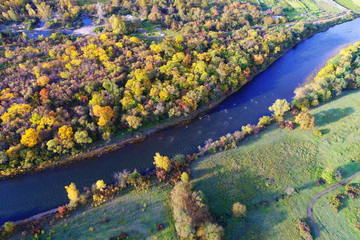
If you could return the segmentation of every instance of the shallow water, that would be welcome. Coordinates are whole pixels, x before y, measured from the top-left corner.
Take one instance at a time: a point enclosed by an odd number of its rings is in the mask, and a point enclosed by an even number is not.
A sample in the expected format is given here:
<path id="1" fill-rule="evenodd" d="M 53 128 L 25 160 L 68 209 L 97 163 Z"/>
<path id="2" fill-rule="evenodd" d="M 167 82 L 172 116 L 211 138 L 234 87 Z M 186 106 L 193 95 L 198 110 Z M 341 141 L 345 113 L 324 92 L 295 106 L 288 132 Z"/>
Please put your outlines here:
<path id="1" fill-rule="evenodd" d="M 170 156 L 180 153 L 185 154 L 192 153 L 209 138 L 217 139 L 221 136 L 239 129 L 248 123 L 256 124 L 261 116 L 269 114 L 268 107 L 278 98 L 291 100 L 295 88 L 309 76 L 321 68 L 326 62 L 330 58 L 346 45 L 353 43 L 360 40 L 360 18 L 331 28 L 327 31 L 316 35 L 298 45 L 256 78 L 213 110 L 185 126 L 169 129 L 153 135 L 142 142 L 125 146 L 117 151 L 100 157 L 73 164 L 69 167 L 57 168 L 30 175 L 26 175 L 0 181 L 0 224 L 6 221 L 22 219 L 53 208 L 68 202 L 64 187 L 74 181 L 80 190 L 84 186 L 90 186 L 99 179 L 103 179 L 107 182 L 112 181 L 112 174 L 116 171 L 136 168 L 142 171 L 153 166 L 153 157 L 156 152 Z"/>

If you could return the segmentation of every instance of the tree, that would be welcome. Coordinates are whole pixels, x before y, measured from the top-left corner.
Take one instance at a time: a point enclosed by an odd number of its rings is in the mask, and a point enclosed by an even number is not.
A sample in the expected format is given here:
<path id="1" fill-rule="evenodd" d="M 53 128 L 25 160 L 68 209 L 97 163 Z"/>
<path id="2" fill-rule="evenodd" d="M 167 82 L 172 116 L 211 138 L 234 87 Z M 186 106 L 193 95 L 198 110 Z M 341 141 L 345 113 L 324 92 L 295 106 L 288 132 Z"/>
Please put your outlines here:
<path id="1" fill-rule="evenodd" d="M 154 164 L 155 164 L 157 168 L 162 169 L 168 172 L 169 171 L 171 166 L 171 162 L 167 156 L 162 156 L 158 153 L 156 153 L 154 157 Z"/>
<path id="2" fill-rule="evenodd" d="M 83 130 L 85 131 L 77 131 L 74 136 L 76 143 L 81 144 L 91 143 L 92 141 L 92 140 L 88 135 L 87 131 Z"/>
<path id="3" fill-rule="evenodd" d="M 106 188 L 106 185 L 104 181 L 102 180 L 98 180 L 96 183 L 96 189 L 102 191 Z"/>
<path id="4" fill-rule="evenodd" d="M 50 79 L 46 76 L 42 76 L 37 79 L 37 82 L 40 86 L 44 86 L 49 83 Z"/>
<path id="5" fill-rule="evenodd" d="M 300 128 L 303 129 L 309 129 L 313 127 L 314 127 L 314 122 L 315 118 L 308 113 L 306 112 L 302 112 L 295 117 L 295 122 L 300 125 Z"/>
<path id="6" fill-rule="evenodd" d="M 64 140 L 65 139 L 72 140 L 72 138 L 73 132 L 72 127 L 67 127 L 69 126 L 65 125 L 60 128 L 59 127 L 58 134 L 60 138 L 60 139 Z"/>
<path id="7" fill-rule="evenodd" d="M 39 131 L 32 128 L 28 128 L 30 129 L 25 130 L 25 134 L 21 136 L 21 144 L 28 147 L 33 147 L 38 143 L 39 139 Z"/>
<path id="8" fill-rule="evenodd" d="M 142 125 L 141 123 L 142 119 L 139 117 L 131 115 L 129 115 L 125 117 L 125 119 L 130 128 L 136 129 L 140 127 Z"/>
<path id="9" fill-rule="evenodd" d="M 181 181 L 185 182 L 189 182 L 190 180 L 189 174 L 187 172 L 183 172 L 181 175 Z"/>
<path id="10" fill-rule="evenodd" d="M 93 106 L 93 112 L 95 116 L 99 117 L 98 125 L 101 126 L 105 126 L 111 124 L 112 119 L 115 117 L 115 114 L 111 107 L 109 106 L 102 107 L 98 105 L 94 105 L 96 106 Z"/>
<path id="11" fill-rule="evenodd" d="M 115 34 L 125 34 L 127 31 L 125 23 L 122 17 L 120 16 L 113 15 L 106 21 L 105 25 L 106 29 L 113 32 Z"/>
<path id="12" fill-rule="evenodd" d="M 38 4 L 36 5 L 38 12 L 38 14 L 42 20 L 46 21 L 50 19 L 51 17 L 52 9 L 50 5 L 48 5 L 44 2 L 40 3 L 42 4 Z"/>
<path id="13" fill-rule="evenodd" d="M 280 117 L 286 112 L 290 110 L 290 106 L 286 99 L 281 99 L 283 100 L 277 99 L 275 103 L 270 107 L 269 108 L 270 111 L 273 111 L 275 116 Z"/>
<path id="14" fill-rule="evenodd" d="M 264 116 L 260 118 L 258 123 L 257 126 L 259 127 L 263 127 L 270 124 L 271 122 L 271 118 L 268 116 Z"/>
<path id="15" fill-rule="evenodd" d="M 69 186 L 65 186 L 66 192 L 67 190 L 68 197 L 70 201 L 70 203 L 76 203 L 79 199 L 79 191 L 77 190 L 76 185 L 72 182 Z"/>
<path id="16" fill-rule="evenodd" d="M 9 160 L 7 155 L 4 151 L 0 151 L 0 166 L 2 164 L 6 164 Z"/>
<path id="17" fill-rule="evenodd" d="M 214 240 L 220 240 L 224 238 L 224 228 L 216 224 L 209 222 L 207 222 L 201 226 L 197 233 L 197 236 L 201 238 L 199 239 Z"/>
<path id="18" fill-rule="evenodd" d="M 245 205 L 240 203 L 241 202 L 237 202 L 233 204 L 232 210 L 234 217 L 245 217 L 246 215 L 247 209 Z"/>

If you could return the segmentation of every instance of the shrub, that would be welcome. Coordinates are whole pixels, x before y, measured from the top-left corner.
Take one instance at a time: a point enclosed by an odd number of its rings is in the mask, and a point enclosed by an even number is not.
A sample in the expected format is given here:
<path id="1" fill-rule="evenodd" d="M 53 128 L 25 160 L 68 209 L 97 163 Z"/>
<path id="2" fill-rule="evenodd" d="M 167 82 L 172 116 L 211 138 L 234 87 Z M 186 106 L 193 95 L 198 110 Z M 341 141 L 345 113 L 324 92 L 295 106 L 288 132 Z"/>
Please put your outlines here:
<path id="1" fill-rule="evenodd" d="M 70 201 L 70 204 L 76 204 L 78 202 L 79 198 L 79 192 L 76 187 L 76 185 L 72 182 L 69 186 L 65 186 L 66 192 L 67 190 L 68 197 Z"/>
<path id="2" fill-rule="evenodd" d="M 253 127 L 249 124 L 245 126 L 242 126 L 242 132 L 245 134 L 250 134 L 254 131 Z"/>
<path id="3" fill-rule="evenodd" d="M 123 172 L 118 172 L 113 175 L 116 185 L 122 188 L 125 188 L 127 185 L 127 179 L 130 173 L 128 170 L 124 169 Z"/>
<path id="4" fill-rule="evenodd" d="M 180 166 L 184 165 L 185 163 L 185 156 L 182 154 L 178 154 L 174 156 L 172 160 L 174 163 L 175 164 L 179 165 Z"/>
<path id="5" fill-rule="evenodd" d="M 127 183 L 132 186 L 136 188 L 134 189 L 140 190 L 144 190 L 148 189 L 150 182 L 143 176 L 139 173 L 138 173 L 136 169 L 135 169 L 133 173 L 130 174 L 127 178 Z"/>
<path id="6" fill-rule="evenodd" d="M 343 205 L 342 200 L 346 198 L 346 195 L 340 194 L 338 194 L 334 196 L 329 202 L 329 204 L 333 207 L 336 212 L 338 212 L 339 208 L 341 208 Z"/>
<path id="7" fill-rule="evenodd" d="M 314 133 L 313 134 L 317 136 L 322 136 L 322 132 L 320 130 L 316 130 L 312 132 Z"/>
<path id="8" fill-rule="evenodd" d="M 309 129 L 313 127 L 314 127 L 314 122 L 315 118 L 308 113 L 306 112 L 302 112 L 295 117 L 295 122 L 300 125 L 300 128 L 303 129 Z"/>
<path id="9" fill-rule="evenodd" d="M 98 180 L 96 183 L 96 189 L 102 191 L 106 188 L 106 185 L 103 180 Z"/>
<path id="10" fill-rule="evenodd" d="M 11 222 L 6 222 L 3 227 L 4 227 L 5 234 L 6 233 L 11 233 L 15 230 L 16 226 L 15 223 Z"/>
<path id="11" fill-rule="evenodd" d="M 190 181 L 190 177 L 188 173 L 187 172 L 183 172 L 181 176 L 181 181 L 184 182 L 189 182 Z"/>
<path id="12" fill-rule="evenodd" d="M 312 240 L 313 238 L 311 234 L 311 230 L 309 226 L 304 219 L 298 219 L 296 223 L 299 230 L 300 230 L 300 234 L 303 239 L 308 240 Z"/>
<path id="13" fill-rule="evenodd" d="M 235 203 L 234 203 L 232 208 L 233 216 L 236 217 L 245 217 L 246 215 L 247 209 L 245 205 L 240 203 L 241 202 L 237 202 Z"/>
<path id="14" fill-rule="evenodd" d="M 158 153 L 156 153 L 154 157 L 154 164 L 155 164 L 157 168 L 162 169 L 166 171 L 170 171 L 171 163 L 171 162 L 167 156 L 162 156 Z"/>
<path id="15" fill-rule="evenodd" d="M 224 235 L 224 231 L 222 227 L 210 222 L 207 222 L 201 226 L 197 233 L 197 235 L 200 239 L 213 240 L 219 240 L 223 239 Z"/>
<path id="16" fill-rule="evenodd" d="M 264 116 L 260 118 L 258 123 L 257 126 L 259 127 L 263 127 L 269 125 L 271 122 L 271 117 L 268 116 Z"/>
<path id="17" fill-rule="evenodd" d="M 321 176 L 326 182 L 330 184 L 335 182 L 335 173 L 334 169 L 328 168 L 326 169 L 322 172 Z"/>

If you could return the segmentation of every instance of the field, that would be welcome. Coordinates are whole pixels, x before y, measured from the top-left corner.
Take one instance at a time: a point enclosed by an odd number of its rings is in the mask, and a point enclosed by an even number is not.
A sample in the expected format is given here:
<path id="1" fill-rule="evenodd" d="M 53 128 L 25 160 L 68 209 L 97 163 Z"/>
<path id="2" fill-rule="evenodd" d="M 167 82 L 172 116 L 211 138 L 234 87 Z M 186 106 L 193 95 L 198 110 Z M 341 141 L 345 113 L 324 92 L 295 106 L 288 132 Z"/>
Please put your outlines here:
<path id="1" fill-rule="evenodd" d="M 356 0 L 335 0 L 336 2 L 345 7 L 351 10 L 359 10 L 360 6 L 360 1 Z"/>
<path id="2" fill-rule="evenodd" d="M 360 234 L 359 230 L 355 230 L 355 224 L 359 219 L 360 203 L 360 199 L 352 200 L 348 198 L 348 199 L 344 201 L 344 207 L 336 213 L 328 203 L 330 199 L 335 195 L 340 193 L 344 193 L 346 187 L 341 187 L 335 191 L 324 196 L 319 200 L 316 203 L 314 207 L 314 215 L 317 222 L 318 227 L 322 230 L 322 235 L 323 239 L 358 239 Z M 350 183 L 360 183 L 360 177 L 358 177 Z"/>
<path id="3" fill-rule="evenodd" d="M 171 187 L 157 186 L 153 186 L 149 192 L 139 192 L 133 191 L 123 196 L 118 197 L 107 203 L 98 207 L 82 209 L 78 210 L 68 218 L 57 223 L 49 229 L 45 229 L 45 234 L 41 237 L 51 236 L 51 239 L 108 239 L 111 237 L 116 237 L 122 233 L 126 233 L 129 237 L 125 239 L 176 239 L 176 235 L 171 216 L 172 214 L 168 204 Z M 155 228 L 158 224 L 162 224 L 166 229 L 159 231 Z M 106 224 L 104 218 L 109 220 Z"/>
<path id="4" fill-rule="evenodd" d="M 199 160 L 192 167 L 192 178 L 196 189 L 203 191 L 208 200 L 211 212 L 219 219 L 223 218 L 228 240 L 240 236 L 244 239 L 259 239 L 263 238 L 278 239 L 300 239 L 299 232 L 294 223 L 296 219 L 306 217 L 307 204 L 314 195 L 322 190 L 325 186 L 316 186 L 315 183 L 323 170 L 328 167 L 340 170 L 344 178 L 360 168 L 360 164 L 354 161 L 359 159 L 360 145 L 359 137 L 360 131 L 358 123 L 360 118 L 360 91 L 348 92 L 338 99 L 309 111 L 315 116 L 316 127 L 311 130 L 304 130 L 296 129 L 292 131 L 273 126 L 259 135 L 246 139 L 238 148 L 219 153 Z M 239 201 L 248 206 L 248 219 L 232 219 L 231 212 L 232 204 Z M 313 130 L 321 130 L 324 136 L 318 137 L 313 134 Z M 290 188 L 294 188 L 300 193 L 286 194 L 292 192 Z"/>

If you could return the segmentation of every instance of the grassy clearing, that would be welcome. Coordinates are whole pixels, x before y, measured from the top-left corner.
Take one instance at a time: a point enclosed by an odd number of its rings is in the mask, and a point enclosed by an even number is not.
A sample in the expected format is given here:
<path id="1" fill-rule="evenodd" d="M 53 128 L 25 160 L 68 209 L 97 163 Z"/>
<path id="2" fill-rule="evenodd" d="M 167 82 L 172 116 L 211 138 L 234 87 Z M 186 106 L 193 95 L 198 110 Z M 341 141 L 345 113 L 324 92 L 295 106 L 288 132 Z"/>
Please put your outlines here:
<path id="1" fill-rule="evenodd" d="M 359 7 L 358 2 L 359 4 L 358 0 L 356 4 L 355 1 L 349 0 L 335 0 L 337 3 L 351 10 L 358 10 L 360 9 L 360 5 Z"/>
<path id="2" fill-rule="evenodd" d="M 48 235 L 50 231 L 55 232 L 51 235 L 51 239 L 107 239 L 118 236 L 122 232 L 126 233 L 129 239 L 177 239 L 175 229 L 172 220 L 172 213 L 168 203 L 170 195 L 171 187 L 160 186 L 156 185 L 150 189 L 147 193 L 143 192 L 138 193 L 133 191 L 123 196 L 118 197 L 107 203 L 98 207 L 80 210 L 71 215 L 68 219 L 59 222 L 47 229 L 44 236 Z M 157 224 L 163 224 L 166 228 L 161 231 L 156 230 Z M 104 224 L 103 218 L 106 217 L 110 221 Z"/>
<path id="3" fill-rule="evenodd" d="M 334 195 L 345 192 L 345 187 L 343 186 L 338 189 L 324 196 L 315 203 L 314 208 L 314 215 L 317 225 L 321 231 L 323 239 L 359 239 L 360 235 L 359 231 L 355 229 L 355 225 L 358 220 L 360 220 L 360 198 L 353 200 L 349 198 L 344 201 L 344 206 L 339 212 L 335 212 L 332 207 L 328 203 L 329 201 Z M 360 176 L 352 181 L 349 183 L 360 183 Z"/>
<path id="4" fill-rule="evenodd" d="M 111 1 L 109 0 L 79 0 L 78 3 L 80 6 L 83 6 L 87 4 L 92 4 L 100 2 L 101 3 L 107 3 Z"/>
<path id="5" fill-rule="evenodd" d="M 270 0 L 260 0 L 261 5 L 266 8 L 275 6 L 275 4 L 287 10 L 287 14 L 290 18 L 294 20 L 301 19 L 307 19 L 310 17 L 324 17 L 330 14 L 334 14 L 342 12 L 329 2 L 325 0 L 299 0 L 301 1 L 295 0 L 280 1 Z"/>
<path id="6" fill-rule="evenodd" d="M 354 161 L 360 158 L 360 130 L 359 126 L 360 112 L 360 91 L 348 92 L 340 98 L 310 111 L 315 117 L 316 125 L 312 130 L 304 130 L 296 129 L 292 131 L 273 126 L 259 135 L 247 139 L 237 148 L 200 159 L 192 167 L 195 189 L 202 190 L 208 199 L 210 208 L 213 214 L 224 219 L 228 239 L 238 239 L 239 235 L 246 239 L 257 239 L 261 238 L 280 239 L 300 239 L 299 232 L 295 226 L 294 221 L 298 218 L 306 217 L 306 209 L 311 197 L 325 188 L 314 185 L 324 167 L 332 167 L 340 170 L 343 176 L 348 176 L 360 168 L 360 164 Z M 247 220 L 231 218 L 231 205 L 238 200 L 249 207 Z M 285 189 L 292 187 L 299 189 L 299 193 L 290 197 L 286 196 Z M 322 130 L 323 136 L 319 137 L 312 134 L 313 130 Z M 259 203 L 264 200 L 271 202 L 270 206 L 266 207 Z"/>

